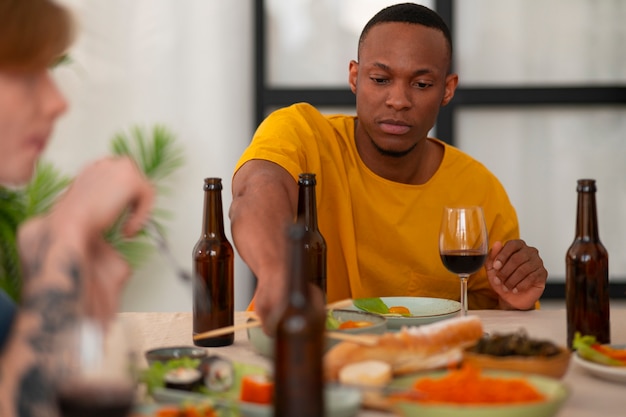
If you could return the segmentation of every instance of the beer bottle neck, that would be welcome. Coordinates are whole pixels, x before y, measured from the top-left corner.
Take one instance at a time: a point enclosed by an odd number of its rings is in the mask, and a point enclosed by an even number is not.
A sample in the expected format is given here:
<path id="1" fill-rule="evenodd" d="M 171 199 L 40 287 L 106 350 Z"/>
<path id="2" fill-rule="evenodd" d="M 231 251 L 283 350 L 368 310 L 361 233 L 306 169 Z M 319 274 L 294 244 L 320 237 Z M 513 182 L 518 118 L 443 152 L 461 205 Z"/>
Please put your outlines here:
<path id="1" fill-rule="evenodd" d="M 301 179 L 299 183 L 299 190 L 297 216 L 298 221 L 303 223 L 307 231 L 318 229 L 317 217 L 316 196 L 315 185 L 316 187 L 315 178 L 311 181 L 304 181 Z"/>
<path id="2" fill-rule="evenodd" d="M 206 178 L 204 188 L 205 192 L 204 207 L 203 230 L 203 234 L 205 238 L 217 237 L 221 238 L 225 237 L 223 215 L 222 197 L 221 194 L 222 189 L 221 180 L 217 178 Z"/>
<path id="3" fill-rule="evenodd" d="M 578 194 L 577 215 L 576 238 L 584 240 L 596 241 L 599 240 L 599 235 L 597 221 L 597 215 L 595 195 L 595 191 L 579 191 Z"/>

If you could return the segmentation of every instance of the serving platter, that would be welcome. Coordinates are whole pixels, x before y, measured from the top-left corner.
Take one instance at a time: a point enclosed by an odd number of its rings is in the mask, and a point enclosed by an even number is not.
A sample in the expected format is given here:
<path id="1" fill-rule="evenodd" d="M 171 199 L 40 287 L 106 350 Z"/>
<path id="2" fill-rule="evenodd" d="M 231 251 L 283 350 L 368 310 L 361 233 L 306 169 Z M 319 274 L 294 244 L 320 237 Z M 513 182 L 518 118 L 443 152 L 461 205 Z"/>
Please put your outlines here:
<path id="1" fill-rule="evenodd" d="M 461 310 L 461 306 L 458 301 L 446 299 L 426 297 L 380 297 L 380 299 L 387 307 L 398 306 L 406 307 L 410 312 L 411 316 L 397 316 L 384 314 L 383 316 L 387 318 L 387 328 L 391 330 L 398 330 L 403 326 L 417 326 L 431 323 L 457 316 Z M 352 309 L 361 310 L 353 304 L 347 308 Z"/>
<path id="2" fill-rule="evenodd" d="M 235 374 L 233 386 L 227 392 L 207 394 L 164 388 L 156 388 L 152 394 L 152 398 L 159 404 L 179 404 L 187 402 L 201 402 L 211 401 L 218 410 L 234 410 L 235 414 L 244 417 L 270 417 L 274 414 L 272 406 L 239 401 L 239 395 L 241 388 L 241 378 L 245 375 L 257 375 L 267 373 L 263 368 L 248 364 L 234 363 Z M 326 417 L 352 417 L 356 415 L 361 406 L 362 398 L 361 392 L 357 389 L 349 387 L 339 387 L 335 385 L 325 390 L 326 412 Z M 157 410 L 151 411 L 148 406 L 139 406 L 138 413 L 145 415 L 153 415 Z"/>
<path id="3" fill-rule="evenodd" d="M 361 392 L 357 389 L 346 387 L 332 386 L 325 390 L 326 412 L 326 417 L 352 417 L 356 415 L 361 406 Z M 270 405 L 262 405 L 244 402 L 233 399 L 219 398 L 214 398 L 214 402 L 218 409 L 221 408 L 236 411 L 243 417 L 272 417 L 274 408 Z M 207 396 L 202 394 L 162 388 L 155 391 L 153 396 L 156 401 L 162 404 L 179 404 L 188 401 L 207 401 Z"/>
<path id="4" fill-rule="evenodd" d="M 582 357 L 576 352 L 573 356 L 573 361 L 590 374 L 598 378 L 619 383 L 626 384 L 626 366 L 610 366 L 597 363 L 586 359 Z M 617 349 L 622 349 L 626 348 L 626 345 L 608 345 Z"/>
<path id="5" fill-rule="evenodd" d="M 538 417 L 552 417 L 556 414 L 569 395 L 569 389 L 565 384 L 555 379 L 537 375 L 526 375 L 518 372 L 490 371 L 485 370 L 482 374 L 506 378 L 524 378 L 540 392 L 546 396 L 546 400 L 539 402 L 507 404 L 480 404 L 472 405 L 429 403 L 422 403 L 407 400 L 391 402 L 391 407 L 398 415 L 406 417 L 441 417 L 445 416 L 464 417 L 525 417 L 529 416 Z M 394 379 L 389 388 L 396 390 L 411 387 L 419 378 L 437 378 L 445 376 L 446 371 L 436 371 Z"/>

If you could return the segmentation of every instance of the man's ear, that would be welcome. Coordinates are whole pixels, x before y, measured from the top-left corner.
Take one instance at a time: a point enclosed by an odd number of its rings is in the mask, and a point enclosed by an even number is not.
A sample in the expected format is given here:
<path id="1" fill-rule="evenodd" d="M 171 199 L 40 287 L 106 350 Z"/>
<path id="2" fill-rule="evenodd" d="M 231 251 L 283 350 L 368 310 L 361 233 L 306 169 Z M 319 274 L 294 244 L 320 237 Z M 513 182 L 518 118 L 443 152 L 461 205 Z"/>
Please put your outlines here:
<path id="1" fill-rule="evenodd" d="M 351 60 L 349 66 L 349 83 L 351 90 L 355 95 L 357 90 L 358 66 L 360 66 L 359 65 L 357 61 L 353 60 Z"/>
<path id="2" fill-rule="evenodd" d="M 458 74 L 453 73 L 446 76 L 445 89 L 443 98 L 440 106 L 445 106 L 451 101 L 454 96 L 455 91 L 458 84 Z"/>

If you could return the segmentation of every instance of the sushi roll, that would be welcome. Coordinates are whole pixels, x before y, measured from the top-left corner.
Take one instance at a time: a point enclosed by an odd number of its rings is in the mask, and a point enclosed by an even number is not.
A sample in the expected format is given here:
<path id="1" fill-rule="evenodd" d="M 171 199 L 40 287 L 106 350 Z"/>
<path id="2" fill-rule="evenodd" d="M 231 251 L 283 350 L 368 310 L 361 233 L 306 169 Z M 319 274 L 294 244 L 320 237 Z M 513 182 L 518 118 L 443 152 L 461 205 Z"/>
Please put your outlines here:
<path id="1" fill-rule="evenodd" d="M 210 391 L 219 392 L 226 391 L 231 388 L 234 382 L 234 368 L 232 362 L 228 359 L 216 355 L 212 355 L 202 360 L 199 366 L 205 385 Z"/>
<path id="2" fill-rule="evenodd" d="M 195 368 L 181 367 L 168 371 L 165 375 L 164 380 L 166 388 L 176 389 L 180 390 L 191 391 L 200 385 L 202 380 L 202 374 L 200 370 Z"/>

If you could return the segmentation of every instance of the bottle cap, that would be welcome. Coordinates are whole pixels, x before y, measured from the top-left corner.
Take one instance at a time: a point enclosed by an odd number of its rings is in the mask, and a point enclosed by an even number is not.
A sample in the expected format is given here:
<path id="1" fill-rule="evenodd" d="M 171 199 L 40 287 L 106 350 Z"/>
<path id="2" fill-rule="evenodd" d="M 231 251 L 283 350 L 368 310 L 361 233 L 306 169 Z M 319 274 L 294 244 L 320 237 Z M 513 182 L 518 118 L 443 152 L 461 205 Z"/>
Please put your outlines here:
<path id="1" fill-rule="evenodd" d="M 220 178 L 215 177 L 211 177 L 209 178 L 205 178 L 204 183 L 204 188 L 203 186 L 204 191 L 215 190 L 222 190 L 222 179 Z"/>
<path id="2" fill-rule="evenodd" d="M 312 173 L 300 173 L 299 175 L 299 179 L 298 183 L 304 185 L 316 185 L 316 174 Z"/>
<path id="3" fill-rule="evenodd" d="M 577 192 L 596 192 L 596 184 L 595 179 L 579 179 L 578 182 L 577 188 Z"/>

